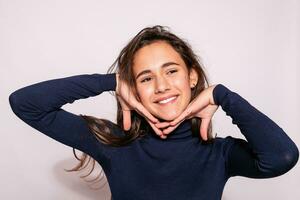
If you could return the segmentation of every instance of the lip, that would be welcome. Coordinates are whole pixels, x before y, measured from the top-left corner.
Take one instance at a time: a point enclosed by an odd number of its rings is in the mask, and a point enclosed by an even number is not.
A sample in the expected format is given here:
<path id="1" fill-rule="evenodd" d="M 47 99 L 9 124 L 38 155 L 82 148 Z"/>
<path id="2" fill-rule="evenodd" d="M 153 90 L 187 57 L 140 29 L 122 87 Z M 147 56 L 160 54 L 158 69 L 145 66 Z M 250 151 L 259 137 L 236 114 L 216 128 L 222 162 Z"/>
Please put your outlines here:
<path id="1" fill-rule="evenodd" d="M 180 95 L 167 95 L 169 96 L 161 97 L 159 98 L 154 101 L 155 103 L 159 103 L 158 102 L 172 97 L 176 96 L 176 97 Z"/>
<path id="2" fill-rule="evenodd" d="M 175 102 L 177 99 L 179 95 L 170 95 L 170 96 L 160 98 L 154 102 L 158 104 L 160 103 L 157 102 L 164 100 L 171 98 L 172 97 L 176 97 L 174 99 L 164 104 L 160 104 L 161 105 L 163 105 Z"/>

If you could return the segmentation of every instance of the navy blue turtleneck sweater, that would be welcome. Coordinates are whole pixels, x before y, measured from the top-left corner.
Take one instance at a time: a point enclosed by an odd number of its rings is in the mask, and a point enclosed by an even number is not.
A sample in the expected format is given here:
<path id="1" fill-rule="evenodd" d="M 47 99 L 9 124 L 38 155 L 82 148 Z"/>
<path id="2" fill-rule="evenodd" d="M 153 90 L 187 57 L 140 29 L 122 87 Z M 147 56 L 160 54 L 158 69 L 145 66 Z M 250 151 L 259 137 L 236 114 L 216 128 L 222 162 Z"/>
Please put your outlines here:
<path id="1" fill-rule="evenodd" d="M 278 125 L 243 98 L 220 83 L 213 89 L 213 97 L 216 104 L 221 106 L 225 113 L 232 118 L 232 123 L 237 125 L 246 140 L 228 136 L 224 138 L 216 137 L 213 143 L 207 144 L 200 142 L 199 138 L 192 136 L 190 120 L 183 121 L 166 139 L 160 139 L 152 129 L 145 137 L 139 138 L 126 146 L 120 147 L 112 147 L 99 142 L 89 129 L 83 118 L 61 108 L 65 104 L 98 95 L 105 91 L 114 91 L 116 86 L 116 75 L 112 74 L 89 74 L 79 75 L 45 81 L 18 89 L 9 96 L 9 100 L 12 110 L 19 118 L 32 127 L 55 140 L 89 154 L 102 166 L 108 180 L 113 200 L 181 200 L 185 199 L 194 200 L 220 200 L 225 184 L 230 177 L 237 176 L 242 176 L 254 178 L 268 178 L 282 175 L 291 169 L 298 161 L 298 149 L 294 143 Z M 125 134 L 121 129 L 114 127 L 112 133 L 121 136 Z"/>

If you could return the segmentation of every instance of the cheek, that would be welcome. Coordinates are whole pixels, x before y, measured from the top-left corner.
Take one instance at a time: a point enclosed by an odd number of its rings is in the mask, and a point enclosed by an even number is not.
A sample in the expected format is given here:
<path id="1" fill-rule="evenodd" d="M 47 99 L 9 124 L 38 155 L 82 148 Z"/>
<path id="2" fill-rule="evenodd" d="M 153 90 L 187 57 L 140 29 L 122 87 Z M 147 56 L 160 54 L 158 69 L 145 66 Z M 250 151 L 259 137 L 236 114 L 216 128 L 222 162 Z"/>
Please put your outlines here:
<path id="1" fill-rule="evenodd" d="M 151 97 L 154 92 L 152 87 L 148 86 L 150 87 L 138 87 L 137 89 L 138 95 L 142 104 L 146 104 L 150 102 L 151 101 Z"/>
<path id="2" fill-rule="evenodd" d="M 189 81 L 186 76 L 180 76 L 182 77 L 175 78 L 173 81 L 173 85 L 180 89 L 182 93 L 183 92 L 190 92 L 190 88 L 191 90 L 190 86 Z"/>
<path id="3" fill-rule="evenodd" d="M 174 86 L 175 84 L 178 89 L 179 89 L 182 96 L 183 101 L 182 103 L 186 105 L 187 104 L 188 104 L 191 98 L 191 90 L 189 82 L 186 78 L 187 77 L 181 77 L 183 78 L 178 78 L 178 79 L 174 81 Z"/>

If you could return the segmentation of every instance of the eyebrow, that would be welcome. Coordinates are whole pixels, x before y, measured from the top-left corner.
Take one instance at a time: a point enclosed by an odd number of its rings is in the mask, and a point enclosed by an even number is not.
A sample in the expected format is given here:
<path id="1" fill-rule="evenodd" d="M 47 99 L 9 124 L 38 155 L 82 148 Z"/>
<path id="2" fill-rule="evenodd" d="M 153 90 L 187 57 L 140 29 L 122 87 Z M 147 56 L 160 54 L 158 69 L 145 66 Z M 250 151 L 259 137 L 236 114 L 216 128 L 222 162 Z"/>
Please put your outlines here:
<path id="1" fill-rule="evenodd" d="M 163 64 L 162 63 L 161 68 L 164 68 L 169 66 L 172 65 L 180 65 L 178 63 L 172 62 L 167 62 Z M 144 70 L 141 72 L 136 76 L 136 80 L 139 78 L 137 77 L 141 77 L 140 76 L 151 72 L 151 70 L 147 69 L 148 70 Z"/>

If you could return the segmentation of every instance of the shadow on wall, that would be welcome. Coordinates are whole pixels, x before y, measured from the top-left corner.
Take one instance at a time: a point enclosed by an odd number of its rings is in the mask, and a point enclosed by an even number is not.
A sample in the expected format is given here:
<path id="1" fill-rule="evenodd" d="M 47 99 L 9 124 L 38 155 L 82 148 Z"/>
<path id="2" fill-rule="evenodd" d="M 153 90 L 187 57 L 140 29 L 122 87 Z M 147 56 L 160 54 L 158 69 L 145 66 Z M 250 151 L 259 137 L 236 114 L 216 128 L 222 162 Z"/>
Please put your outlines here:
<path id="1" fill-rule="evenodd" d="M 70 169 L 77 165 L 77 160 L 73 157 L 68 159 L 62 160 L 56 163 L 53 168 L 53 172 L 55 177 L 62 186 L 68 190 L 69 190 L 75 194 L 74 196 L 78 195 L 78 199 L 87 200 L 110 200 L 111 196 L 110 188 L 105 175 L 100 165 L 96 163 L 94 171 L 86 178 L 81 178 L 79 177 L 88 174 L 91 168 L 91 162 L 85 169 L 78 172 L 67 172 L 63 169 Z M 100 176 L 97 181 L 91 182 L 87 182 L 96 178 L 96 177 L 100 172 Z M 99 182 L 100 177 L 103 179 Z"/>

